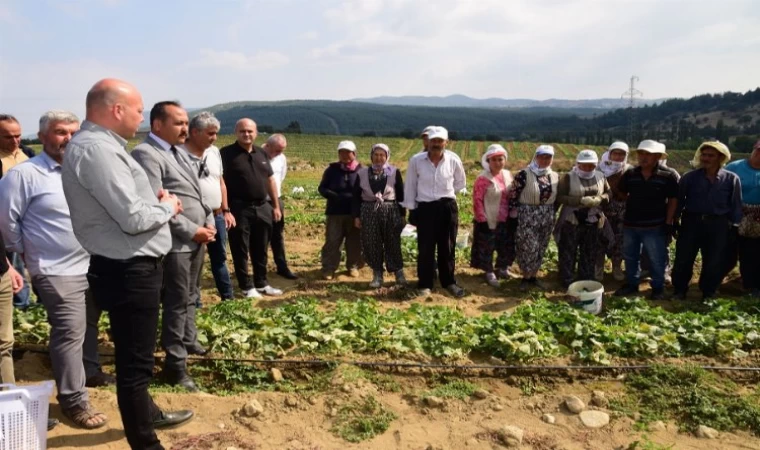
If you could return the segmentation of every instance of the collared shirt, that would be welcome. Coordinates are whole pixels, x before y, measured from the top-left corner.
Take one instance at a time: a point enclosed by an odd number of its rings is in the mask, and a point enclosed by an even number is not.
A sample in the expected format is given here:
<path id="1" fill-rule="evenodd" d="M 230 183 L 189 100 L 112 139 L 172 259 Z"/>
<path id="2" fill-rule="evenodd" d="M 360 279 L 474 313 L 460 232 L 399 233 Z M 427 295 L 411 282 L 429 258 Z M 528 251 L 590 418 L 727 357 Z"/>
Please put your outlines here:
<path id="1" fill-rule="evenodd" d="M 749 160 L 745 159 L 730 163 L 725 168 L 725 170 L 736 173 L 740 181 L 742 193 L 742 200 L 745 205 L 760 205 L 760 169 L 755 169 L 750 167 Z"/>
<path id="2" fill-rule="evenodd" d="M 6 175 L 10 169 L 19 164 L 29 159 L 29 157 L 23 152 L 21 148 L 17 148 L 15 152 L 11 152 L 0 150 L 0 167 L 2 167 L 2 176 Z"/>
<path id="3" fill-rule="evenodd" d="M 465 188 L 466 184 L 466 177 L 461 160 L 456 154 L 448 150 L 444 150 L 443 156 L 436 167 L 430 159 L 428 152 L 418 153 L 410 159 L 406 177 L 405 192 L 405 206 L 410 209 L 416 209 L 417 203 L 435 201 L 445 198 L 456 199 L 456 193 Z"/>
<path id="4" fill-rule="evenodd" d="M 737 224 L 742 220 L 742 195 L 739 177 L 734 173 L 720 168 L 713 183 L 709 180 L 704 169 L 700 168 L 687 173 L 682 177 L 679 183 L 679 190 L 677 215 L 683 211 L 687 213 L 705 214 L 721 216 L 727 216 L 732 223 Z"/>
<path id="5" fill-rule="evenodd" d="M 1 232 L 0 234 L 0 277 L 5 275 L 9 271 L 9 267 L 6 254 L 4 241 Z"/>
<path id="6" fill-rule="evenodd" d="M 3 232 L 8 251 L 24 254 L 26 266 L 31 275 L 52 275 L 73 276 L 86 274 L 89 266 L 89 255 L 78 242 L 72 230 L 69 208 L 62 189 L 61 166 L 46 153 L 42 153 L 11 169 L 0 182 L 0 192 L 5 193 L 0 198 L 0 228 Z"/>
<path id="7" fill-rule="evenodd" d="M 267 154 L 262 148 L 254 146 L 250 153 L 236 142 L 225 147 L 220 150 L 223 165 L 224 179 L 229 200 L 245 203 L 260 203 L 266 201 L 268 194 L 269 178 L 274 174 Z"/>
<path id="8" fill-rule="evenodd" d="M 653 173 L 648 179 L 643 176 L 641 167 L 637 166 L 625 171 L 618 182 L 618 189 L 621 193 L 627 194 L 624 226 L 647 228 L 665 225 L 667 214 L 667 204 L 669 199 L 678 198 L 678 181 L 677 176 L 667 168 L 656 167 Z"/>
<path id="9" fill-rule="evenodd" d="M 63 189 L 68 203 L 75 235 L 86 251 L 93 255 L 98 255 L 113 259 L 126 259 L 137 256 L 159 257 L 167 254 L 172 246 L 172 238 L 168 223 L 173 216 L 173 208 L 167 204 L 159 203 L 143 168 L 128 154 L 125 148 L 127 141 L 115 133 L 89 121 L 85 120 L 66 148 L 62 172 Z"/>
<path id="10" fill-rule="evenodd" d="M 282 184 L 286 176 L 287 172 L 287 160 L 284 153 L 280 153 L 280 154 L 274 157 L 270 158 L 270 164 L 272 168 L 278 197 L 281 197 L 282 193 L 281 192 Z"/>
<path id="11" fill-rule="evenodd" d="M 194 170 L 198 175 L 203 201 L 207 205 L 213 210 L 221 209 L 222 203 L 221 179 L 223 175 L 223 169 L 221 156 L 217 147 L 212 145 L 204 151 L 202 157 L 200 158 L 191 153 L 185 146 L 181 146 L 185 151 Z"/>

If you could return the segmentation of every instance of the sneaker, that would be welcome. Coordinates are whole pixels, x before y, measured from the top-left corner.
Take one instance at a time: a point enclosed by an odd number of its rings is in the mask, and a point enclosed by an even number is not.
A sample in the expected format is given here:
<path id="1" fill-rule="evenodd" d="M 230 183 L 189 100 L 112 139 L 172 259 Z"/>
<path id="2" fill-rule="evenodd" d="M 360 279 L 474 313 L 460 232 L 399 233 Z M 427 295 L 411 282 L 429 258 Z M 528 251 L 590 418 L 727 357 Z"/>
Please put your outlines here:
<path id="1" fill-rule="evenodd" d="M 667 286 L 672 286 L 672 278 L 670 274 L 665 274 L 664 277 L 664 284 L 669 285 Z"/>
<path id="2" fill-rule="evenodd" d="M 625 273 L 621 266 L 620 268 L 619 266 L 617 267 L 613 267 L 613 276 L 614 280 L 619 281 L 624 281 L 625 279 Z"/>
<path id="3" fill-rule="evenodd" d="M 399 270 L 395 272 L 396 284 L 401 286 L 405 286 L 407 285 L 407 281 L 404 274 L 403 270 Z"/>
<path id="4" fill-rule="evenodd" d="M 279 289 L 273 287 L 269 285 L 266 286 L 262 288 L 258 288 L 257 290 L 262 294 L 270 296 L 279 296 L 283 294 L 283 291 Z"/>
<path id="5" fill-rule="evenodd" d="M 373 289 L 377 289 L 381 287 L 383 283 L 384 279 L 383 278 L 383 272 L 381 271 L 374 271 L 373 278 L 371 282 L 369 283 L 369 287 Z"/>
<path id="6" fill-rule="evenodd" d="M 322 278 L 325 280 L 333 280 L 334 276 L 334 272 L 323 272 L 322 274 Z"/>
<path id="7" fill-rule="evenodd" d="M 432 293 L 431 289 L 427 288 L 422 288 L 424 289 L 419 289 L 417 293 L 419 297 L 429 297 L 431 294 Z"/>
<path id="8" fill-rule="evenodd" d="M 670 300 L 677 300 L 682 301 L 686 300 L 686 296 L 687 296 L 686 292 L 676 291 L 674 291 L 670 296 Z"/>
<path id="9" fill-rule="evenodd" d="M 359 270 L 356 268 L 352 268 L 348 270 L 348 275 L 353 278 L 358 278 L 360 275 Z"/>
<path id="10" fill-rule="evenodd" d="M 652 289 L 652 291 L 649 297 L 650 300 L 658 301 L 660 300 L 664 300 L 665 298 L 664 290 L 662 289 Z"/>
<path id="11" fill-rule="evenodd" d="M 625 285 L 614 292 L 614 295 L 617 296 L 621 297 L 633 295 L 640 293 L 638 287 L 628 286 L 630 285 Z"/>
<path id="12" fill-rule="evenodd" d="M 487 283 L 488 284 L 493 287 L 499 287 L 499 282 L 496 276 L 493 272 L 487 272 L 485 275 L 485 279 Z"/>
<path id="13" fill-rule="evenodd" d="M 255 289 L 250 289 L 245 292 L 245 298 L 262 298 L 262 295 Z"/>
<path id="14" fill-rule="evenodd" d="M 452 295 L 456 298 L 461 298 L 465 296 L 466 295 L 464 289 L 459 286 L 455 284 L 452 284 L 446 287 L 446 288 L 449 292 Z"/>

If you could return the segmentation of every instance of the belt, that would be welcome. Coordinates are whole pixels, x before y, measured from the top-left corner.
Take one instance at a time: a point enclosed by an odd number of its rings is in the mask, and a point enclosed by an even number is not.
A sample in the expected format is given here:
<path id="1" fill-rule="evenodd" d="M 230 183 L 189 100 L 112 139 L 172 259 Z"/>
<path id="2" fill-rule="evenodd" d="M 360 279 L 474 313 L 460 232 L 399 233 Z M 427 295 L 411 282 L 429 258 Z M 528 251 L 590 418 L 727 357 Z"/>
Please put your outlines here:
<path id="1" fill-rule="evenodd" d="M 693 218 L 696 218 L 703 221 L 708 220 L 714 220 L 724 218 L 728 219 L 725 215 L 707 214 L 697 213 L 691 212 L 687 212 L 687 215 Z"/>
<path id="2" fill-rule="evenodd" d="M 99 255 L 91 255 L 91 259 L 102 260 L 109 262 L 121 264 L 128 264 L 142 262 L 154 262 L 158 264 L 161 264 L 166 255 L 162 255 L 157 257 L 149 256 L 136 256 L 126 259 L 114 259 Z"/>
<path id="3" fill-rule="evenodd" d="M 454 199 L 445 197 L 434 201 L 426 202 L 418 202 L 418 205 L 432 204 L 437 203 L 449 203 L 457 201 Z"/>

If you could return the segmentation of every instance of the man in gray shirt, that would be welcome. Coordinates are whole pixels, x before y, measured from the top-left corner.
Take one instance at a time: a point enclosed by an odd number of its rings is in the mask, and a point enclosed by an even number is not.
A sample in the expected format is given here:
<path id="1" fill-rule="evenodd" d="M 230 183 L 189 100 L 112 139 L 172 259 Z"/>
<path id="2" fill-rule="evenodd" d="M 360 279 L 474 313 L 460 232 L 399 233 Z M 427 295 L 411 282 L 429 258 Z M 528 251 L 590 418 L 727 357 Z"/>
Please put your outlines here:
<path id="1" fill-rule="evenodd" d="M 173 244 L 164 261 L 164 277 L 163 281 L 161 343 L 166 352 L 163 376 L 169 384 L 182 386 L 192 393 L 199 389 L 187 372 L 186 360 L 189 353 L 205 353 L 197 342 L 195 318 L 196 303 L 200 297 L 199 284 L 206 244 L 214 239 L 216 232 L 211 208 L 204 204 L 196 170 L 192 166 L 185 152 L 179 146 L 184 143 L 188 132 L 188 115 L 178 102 L 164 101 L 155 104 L 150 113 L 151 131 L 144 142 L 135 147 L 131 155 L 145 170 L 153 192 L 159 192 L 164 189 L 177 195 L 182 202 L 183 212 L 169 221 Z"/>
<path id="2" fill-rule="evenodd" d="M 154 193 L 144 169 L 126 152 L 127 139 L 133 137 L 142 121 L 143 104 L 140 92 L 131 84 L 115 79 L 105 79 L 96 83 L 86 95 L 86 118 L 79 131 L 69 143 L 63 160 L 62 177 L 64 193 L 69 206 L 75 236 L 91 257 L 87 277 L 96 302 L 109 313 L 114 346 L 117 383 L 117 397 L 127 440 L 131 447 L 147 450 L 163 450 L 154 429 L 180 424 L 193 417 L 192 411 L 163 412 L 156 406 L 148 392 L 154 366 L 154 357 L 163 270 L 162 259 L 171 250 L 172 242 L 168 221 L 183 211 L 178 197 L 164 191 Z"/>

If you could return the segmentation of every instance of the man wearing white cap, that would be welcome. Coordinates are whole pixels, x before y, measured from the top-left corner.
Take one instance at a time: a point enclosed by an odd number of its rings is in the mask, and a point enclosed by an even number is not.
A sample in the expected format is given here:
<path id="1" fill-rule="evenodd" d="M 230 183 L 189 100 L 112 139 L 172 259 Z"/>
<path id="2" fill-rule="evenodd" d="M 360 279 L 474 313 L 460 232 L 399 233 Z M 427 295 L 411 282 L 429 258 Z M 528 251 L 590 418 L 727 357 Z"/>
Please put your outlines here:
<path id="1" fill-rule="evenodd" d="M 652 292 L 650 298 L 654 300 L 664 299 L 664 282 L 666 259 L 666 235 L 672 232 L 677 203 L 678 183 L 676 176 L 659 165 L 659 160 L 665 152 L 665 145 L 652 140 L 643 140 L 637 147 L 638 166 L 625 171 L 618 184 L 618 188 L 623 194 L 627 194 L 623 236 L 623 246 L 626 274 L 626 284 L 614 293 L 619 296 L 633 295 L 639 292 L 641 247 L 645 248 L 651 259 L 651 280 Z"/>
<path id="2" fill-rule="evenodd" d="M 437 127 L 433 125 L 429 125 L 423 129 L 420 136 L 423 144 L 423 149 L 418 153 L 424 153 L 428 151 L 429 143 L 429 138 L 428 136 L 431 131 L 437 128 Z M 409 210 L 409 224 L 417 226 L 417 210 Z"/>
<path id="3" fill-rule="evenodd" d="M 321 261 L 323 278 L 331 281 L 340 263 L 341 253 L 341 247 L 345 240 L 346 260 L 346 267 L 350 276 L 359 277 L 359 268 L 364 265 L 361 250 L 360 229 L 356 228 L 352 211 L 354 186 L 358 176 L 358 172 L 362 167 L 356 159 L 356 146 L 354 142 L 346 140 L 339 143 L 337 148 L 339 156 L 339 161 L 330 164 L 324 173 L 318 189 L 319 193 L 327 199 L 326 212 L 326 240 L 321 252 Z"/>
<path id="4" fill-rule="evenodd" d="M 465 188 L 466 180 L 464 169 L 461 161 L 455 153 L 445 149 L 448 138 L 448 131 L 442 127 L 436 127 L 428 133 L 429 142 L 428 151 L 413 156 L 409 162 L 404 196 L 406 207 L 411 210 L 417 210 L 418 272 L 420 295 L 429 295 L 434 283 L 434 269 L 438 251 L 437 264 L 440 283 L 454 296 L 461 299 L 465 294 L 464 290 L 456 284 L 454 273 L 455 269 L 455 246 L 459 223 L 456 193 Z"/>
<path id="5" fill-rule="evenodd" d="M 725 256 L 728 252 L 729 240 L 735 235 L 742 217 L 742 191 L 739 178 L 736 174 L 722 169 L 732 156 L 726 145 L 718 141 L 710 141 L 702 143 L 697 150 L 693 163 L 696 169 L 685 174 L 679 182 L 678 205 L 676 217 L 681 216 L 681 225 L 676 243 L 676 254 L 672 276 L 674 292 L 673 298 L 684 300 L 693 274 L 693 267 L 698 251 L 702 256 L 702 268 L 699 279 L 699 285 L 704 299 L 713 298 L 724 276 Z"/>

